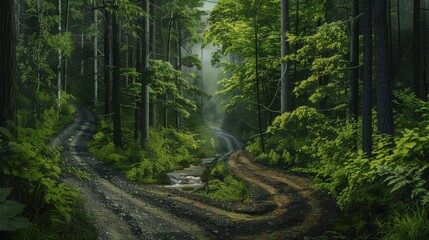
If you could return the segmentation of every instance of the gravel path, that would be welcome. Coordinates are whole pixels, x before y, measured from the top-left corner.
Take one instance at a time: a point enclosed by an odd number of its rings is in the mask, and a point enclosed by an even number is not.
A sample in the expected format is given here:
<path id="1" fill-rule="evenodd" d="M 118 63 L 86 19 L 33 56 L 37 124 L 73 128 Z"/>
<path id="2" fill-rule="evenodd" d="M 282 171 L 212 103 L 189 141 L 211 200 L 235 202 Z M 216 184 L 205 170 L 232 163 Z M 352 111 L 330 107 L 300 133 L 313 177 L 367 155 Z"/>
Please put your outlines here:
<path id="1" fill-rule="evenodd" d="M 303 239 L 321 234 L 332 226 L 332 221 L 335 214 L 335 205 L 328 199 L 316 193 L 312 188 L 309 180 L 289 173 L 265 168 L 253 163 L 249 155 L 240 151 L 234 152 L 227 162 L 229 168 L 235 175 L 248 183 L 252 195 L 243 202 L 214 201 L 200 196 L 184 193 L 172 188 L 154 185 L 145 185 L 127 181 L 118 173 L 104 165 L 88 153 L 87 145 L 95 131 L 96 121 L 94 115 L 79 105 L 76 120 L 56 137 L 52 144 L 63 148 L 62 154 L 67 160 L 67 165 L 78 168 L 90 174 L 90 181 L 83 181 L 71 176 L 64 179 L 67 184 L 80 188 L 80 193 L 86 201 L 86 209 L 94 214 L 100 239 Z M 240 147 L 238 141 L 229 134 L 222 133 L 222 137 L 236 148 Z"/>

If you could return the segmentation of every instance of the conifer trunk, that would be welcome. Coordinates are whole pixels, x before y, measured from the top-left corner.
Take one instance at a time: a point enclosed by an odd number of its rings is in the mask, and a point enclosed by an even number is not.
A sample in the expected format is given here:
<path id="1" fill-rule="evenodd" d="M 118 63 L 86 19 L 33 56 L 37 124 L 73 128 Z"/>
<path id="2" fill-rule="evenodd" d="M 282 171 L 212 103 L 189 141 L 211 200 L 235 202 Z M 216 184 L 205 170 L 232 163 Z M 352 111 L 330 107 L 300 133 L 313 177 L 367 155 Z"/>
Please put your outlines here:
<path id="1" fill-rule="evenodd" d="M 388 46 L 388 37 L 387 14 L 387 4 L 386 0 L 378 0 L 374 2 L 374 12 L 376 13 L 374 17 L 375 41 L 376 67 L 376 79 L 377 101 L 377 129 L 383 134 L 393 135 L 394 133 L 393 113 L 392 90 L 392 83 L 390 53 Z"/>
<path id="2" fill-rule="evenodd" d="M 420 85 L 419 83 L 420 61 L 420 48 L 419 44 L 421 32 L 420 27 L 420 0 L 414 0 L 413 22 L 413 55 L 412 74 L 412 78 L 411 87 L 416 96 L 419 97 L 419 89 Z"/>
<path id="3" fill-rule="evenodd" d="M 289 74 L 289 68 L 287 62 L 282 62 L 281 67 L 281 113 L 287 112 L 292 110 L 291 107 L 291 84 Z M 289 54 L 289 44 L 287 40 L 286 34 L 289 30 L 289 0 L 281 0 L 281 17 L 282 15 L 281 22 L 281 56 L 283 57 Z"/>
<path id="4" fill-rule="evenodd" d="M 111 85 L 111 50 L 110 25 L 110 21 L 111 21 L 109 12 L 106 9 L 104 13 L 105 17 L 104 42 L 104 114 L 109 116 L 110 112 L 110 107 Z"/>
<path id="5" fill-rule="evenodd" d="M 372 152 L 372 134 L 373 130 L 372 125 L 372 57 L 373 53 L 372 46 L 372 0 L 363 0 L 363 42 L 364 40 L 363 49 L 363 73 L 362 78 L 363 82 L 362 103 L 362 149 L 364 153 L 368 156 L 370 156 Z"/>
<path id="6" fill-rule="evenodd" d="M 16 103 L 16 36 L 14 6 L 14 0 L 2 0 L 0 3 L 0 73 L 0 127 L 4 127 L 8 129 L 13 133 L 15 133 Z"/>
<path id="7" fill-rule="evenodd" d="M 117 23 L 117 16 L 115 13 L 112 17 L 112 43 L 113 73 L 112 99 L 113 115 L 113 131 L 114 135 L 113 137 L 115 147 L 120 148 L 122 145 L 121 119 L 120 98 L 120 51 L 118 35 L 119 35 L 119 27 Z"/>
<path id="8" fill-rule="evenodd" d="M 354 20 L 352 21 L 351 36 L 351 68 L 352 66 L 350 89 L 351 93 L 350 108 L 350 116 L 353 121 L 357 123 L 358 119 L 358 91 L 359 83 L 358 85 L 359 79 L 359 22 L 358 18 L 359 14 L 359 0 L 353 0 L 353 16 Z"/>

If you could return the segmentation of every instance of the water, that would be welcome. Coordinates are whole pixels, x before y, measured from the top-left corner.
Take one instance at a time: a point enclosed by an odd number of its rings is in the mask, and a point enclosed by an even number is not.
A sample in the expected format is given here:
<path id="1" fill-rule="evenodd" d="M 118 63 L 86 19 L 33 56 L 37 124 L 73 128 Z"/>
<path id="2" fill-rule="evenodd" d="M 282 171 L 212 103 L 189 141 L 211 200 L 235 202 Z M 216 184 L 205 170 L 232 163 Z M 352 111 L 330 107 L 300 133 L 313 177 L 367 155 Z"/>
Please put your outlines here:
<path id="1" fill-rule="evenodd" d="M 171 184 L 166 187 L 171 187 L 187 192 L 192 192 L 197 190 L 205 186 L 205 183 L 201 181 L 201 176 L 206 168 L 211 165 L 212 165 L 216 158 L 203 158 L 201 164 L 197 165 L 191 165 L 190 167 L 175 171 L 166 174 L 170 177 Z"/>
<path id="2" fill-rule="evenodd" d="M 166 174 L 169 176 L 171 184 L 166 186 L 178 189 L 182 191 L 188 192 L 192 192 L 200 189 L 205 186 L 205 182 L 201 182 L 201 176 L 206 168 L 215 164 L 218 159 L 222 159 L 226 155 L 236 150 L 241 149 L 242 144 L 233 136 L 229 134 L 224 132 L 220 129 L 215 127 L 211 127 L 215 134 L 225 143 L 226 147 L 224 154 L 217 154 L 217 156 L 213 158 L 206 158 L 202 159 L 202 163 L 198 165 L 191 165 L 190 167 L 168 173 Z"/>

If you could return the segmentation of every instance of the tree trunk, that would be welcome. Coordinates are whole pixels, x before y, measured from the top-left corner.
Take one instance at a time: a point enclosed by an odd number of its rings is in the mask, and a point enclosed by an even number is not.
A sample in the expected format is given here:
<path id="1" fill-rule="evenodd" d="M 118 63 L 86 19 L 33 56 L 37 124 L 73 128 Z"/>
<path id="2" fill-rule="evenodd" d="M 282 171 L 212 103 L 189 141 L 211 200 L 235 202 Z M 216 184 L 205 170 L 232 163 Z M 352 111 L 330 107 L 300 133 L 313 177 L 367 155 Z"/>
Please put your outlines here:
<path id="1" fill-rule="evenodd" d="M 110 114 L 110 107 L 111 85 L 111 48 L 110 27 L 110 15 L 109 13 L 106 9 L 104 13 L 105 17 L 104 42 L 104 114 L 106 115 Z"/>
<path id="2" fill-rule="evenodd" d="M 397 29 L 398 45 L 398 60 L 400 60 L 402 56 L 401 51 L 401 34 L 400 17 L 400 0 L 397 0 Z"/>
<path id="3" fill-rule="evenodd" d="M 179 21 L 176 21 L 176 31 L 180 32 L 179 33 L 178 39 L 176 42 L 177 53 L 176 60 L 176 70 L 181 71 L 181 67 L 182 55 L 181 50 L 182 46 L 181 39 L 182 37 L 180 23 Z M 176 111 L 176 126 L 179 130 L 183 125 L 183 113 L 179 111 Z M 181 97 L 184 95 L 182 87 L 179 84 L 178 86 L 178 90 Z"/>
<path id="4" fill-rule="evenodd" d="M 390 54 L 388 46 L 388 37 L 387 14 L 387 5 L 386 0 L 377 0 L 374 4 L 374 12 L 377 13 L 374 17 L 375 24 L 374 25 L 375 32 L 376 74 L 377 106 L 377 127 L 381 134 L 393 135 L 394 133 L 393 113 L 392 92 L 392 83 L 390 59 Z"/>
<path id="5" fill-rule="evenodd" d="M 151 0 L 150 3 L 151 3 L 150 8 L 151 15 L 153 20 L 152 21 L 150 32 L 150 39 L 151 53 L 152 59 L 156 59 L 156 13 L 156 9 L 154 4 L 154 0 Z M 151 110 L 152 108 L 151 115 L 151 126 L 156 129 L 157 123 L 157 115 L 156 108 L 157 106 L 155 100 L 156 102 L 156 97 L 154 94 L 151 101 Z"/>
<path id="6" fill-rule="evenodd" d="M 96 106 L 98 99 L 98 34 L 94 34 L 93 43 L 93 75 L 94 73 L 93 77 L 94 85 L 93 84 L 94 90 L 93 88 L 94 94 L 94 106 Z M 98 21 L 97 16 L 96 3 L 97 1 L 95 0 L 93 3 L 94 10 L 93 15 L 93 21 L 96 28 L 97 28 L 97 23 Z"/>
<path id="7" fill-rule="evenodd" d="M 362 149 L 364 153 L 369 157 L 372 153 L 372 134 L 373 130 L 372 125 L 372 51 L 372 0 L 363 0 L 363 42 L 364 40 L 363 49 L 363 74 L 362 78 L 363 82 L 362 103 Z"/>
<path id="8" fill-rule="evenodd" d="M 68 73 L 68 59 L 69 58 L 65 57 L 63 63 L 63 91 L 66 92 L 67 92 L 68 80 L 67 71 Z M 65 22 L 65 32 L 68 32 L 69 30 L 69 19 L 70 7 L 69 0 L 66 0 L 66 5 Z"/>
<path id="9" fill-rule="evenodd" d="M 359 0 L 353 0 L 353 16 L 354 20 L 352 21 L 351 36 L 351 67 L 352 67 L 350 87 L 351 94 L 350 109 L 350 116 L 353 121 L 357 124 L 358 118 L 358 91 L 359 85 L 358 87 L 359 77 L 359 19 L 358 21 L 359 13 Z"/>
<path id="10" fill-rule="evenodd" d="M 113 117 L 113 121 L 114 143 L 115 147 L 120 148 L 122 145 L 121 121 L 120 97 L 120 51 L 118 35 L 119 35 L 119 27 L 117 23 L 117 16 L 115 13 L 112 17 L 112 30 L 113 34 L 112 38 L 113 60 L 113 78 L 112 95 Z"/>
<path id="11" fill-rule="evenodd" d="M 126 47 L 125 52 L 125 66 L 126 68 L 130 68 L 130 64 L 129 57 L 130 49 L 129 36 L 126 32 L 125 35 L 125 43 Z M 127 74 L 125 77 L 125 87 L 128 87 L 129 85 L 129 77 Z"/>
<path id="12" fill-rule="evenodd" d="M 287 112 L 292 110 L 291 105 L 291 101 L 292 97 L 291 94 L 292 92 L 288 65 L 286 62 L 282 62 L 281 67 L 281 113 Z M 289 44 L 285 35 L 285 33 L 289 31 L 289 0 L 281 0 L 281 17 L 282 15 L 281 24 L 281 58 L 289 54 Z"/>
<path id="13" fill-rule="evenodd" d="M 149 134 L 149 103 L 150 105 L 149 96 L 149 80 L 150 76 L 149 71 L 150 37 L 150 27 L 149 16 L 150 12 L 149 5 L 150 5 L 149 0 L 146 0 L 144 4 L 145 4 L 145 10 L 147 14 L 144 19 L 144 38 L 141 39 L 141 41 L 144 41 L 143 65 L 144 69 L 144 73 L 142 77 L 142 81 L 141 98 L 142 104 L 140 109 L 142 117 L 141 121 L 141 148 L 148 150 Z"/>
<path id="14" fill-rule="evenodd" d="M 421 30 L 420 27 L 420 0 L 414 0 L 413 22 L 413 51 L 412 78 L 411 87 L 416 96 L 419 97 L 419 89 L 420 85 L 419 82 L 420 60 L 420 46 L 419 46 Z"/>
<path id="15" fill-rule="evenodd" d="M 58 102 L 57 105 L 59 109 L 61 106 L 61 89 L 62 83 L 61 79 L 62 71 L 62 53 L 60 49 L 58 52 L 57 77 L 57 100 Z M 62 25 L 61 27 L 62 21 L 62 4 L 61 0 L 58 0 L 58 14 L 59 18 L 58 29 L 58 34 L 60 35 L 62 32 Z"/>
<path id="16" fill-rule="evenodd" d="M 258 29 L 257 14 L 257 10 L 254 19 L 254 37 L 255 57 L 255 68 L 256 88 L 257 107 L 258 115 L 259 130 L 260 136 L 260 140 L 262 152 L 266 153 L 265 152 L 265 147 L 263 131 L 262 126 L 261 107 L 260 104 L 260 91 L 259 84 L 260 86 L 259 79 L 259 57 L 258 50 L 259 52 L 258 35 Z"/>
<path id="17" fill-rule="evenodd" d="M 299 4 L 299 0 L 296 0 L 295 19 L 295 35 L 298 36 L 299 32 L 299 8 L 300 10 Z M 294 82 L 295 84 L 298 80 L 298 72 L 297 68 L 298 66 L 298 62 L 296 61 L 294 61 Z M 292 104 L 291 102 L 292 108 L 293 109 L 295 109 L 296 105 L 295 100 L 295 98 L 292 98 Z M 295 46 L 294 53 L 297 54 L 298 48 L 298 43 L 295 43 Z M 293 89 L 291 89 L 291 92 L 293 92 Z"/>
<path id="18" fill-rule="evenodd" d="M 167 52 L 166 61 L 170 62 L 171 54 L 171 43 L 172 29 L 173 17 L 173 12 L 171 12 L 170 15 L 169 23 L 168 28 L 167 48 Z M 168 106 L 167 108 L 168 95 L 167 90 L 164 95 L 164 128 L 167 128 L 168 126 Z"/>
<path id="19" fill-rule="evenodd" d="M 4 0 L 0 2 L 0 68 L 0 127 L 5 127 L 15 134 L 16 103 L 16 36 L 14 6 L 14 0 Z"/>

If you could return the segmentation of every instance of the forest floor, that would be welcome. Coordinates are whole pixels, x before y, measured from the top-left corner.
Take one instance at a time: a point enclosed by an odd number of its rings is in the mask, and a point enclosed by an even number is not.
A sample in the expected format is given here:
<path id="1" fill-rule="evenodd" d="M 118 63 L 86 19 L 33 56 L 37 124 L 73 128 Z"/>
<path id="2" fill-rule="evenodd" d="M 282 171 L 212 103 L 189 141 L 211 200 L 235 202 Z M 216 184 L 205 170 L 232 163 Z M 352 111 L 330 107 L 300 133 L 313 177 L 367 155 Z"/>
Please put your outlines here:
<path id="1" fill-rule="evenodd" d="M 128 181 L 121 175 L 99 161 L 88 152 L 87 146 L 96 129 L 96 117 L 83 107 L 79 107 L 75 121 L 60 133 L 53 141 L 53 146 L 61 146 L 63 150 L 62 154 L 67 160 L 66 164 L 84 171 L 90 175 L 90 180 L 81 180 L 71 175 L 65 177 L 64 182 L 80 189 L 79 191 L 85 202 L 85 207 L 92 214 L 99 232 L 99 239 L 224 239 L 309 239 L 322 234 L 332 228 L 336 211 L 335 202 L 313 190 L 309 179 L 286 172 L 275 170 L 255 164 L 247 153 L 240 151 L 234 152 L 227 161 L 227 165 L 233 174 L 247 183 L 251 191 L 250 198 L 236 202 L 211 200 L 197 195 L 181 192 L 175 189 L 157 185 L 146 185 Z"/>

